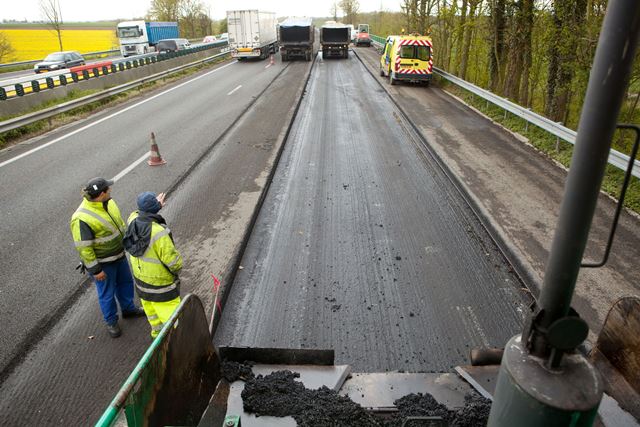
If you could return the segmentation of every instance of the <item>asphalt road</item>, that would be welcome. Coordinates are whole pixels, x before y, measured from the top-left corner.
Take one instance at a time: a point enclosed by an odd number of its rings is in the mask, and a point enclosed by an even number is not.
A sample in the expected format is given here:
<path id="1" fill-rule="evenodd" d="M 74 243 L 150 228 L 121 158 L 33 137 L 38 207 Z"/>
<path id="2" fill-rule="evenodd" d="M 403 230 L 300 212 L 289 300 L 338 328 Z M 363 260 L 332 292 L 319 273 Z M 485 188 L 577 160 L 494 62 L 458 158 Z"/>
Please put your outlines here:
<path id="1" fill-rule="evenodd" d="M 455 190 L 428 156 L 384 92 L 355 57 L 345 60 L 319 60 L 272 184 L 241 263 L 243 267 L 232 286 L 215 339 L 216 345 L 336 349 L 336 364 L 350 364 L 355 371 L 375 372 L 392 370 L 442 371 L 467 361 L 471 346 L 500 346 L 519 331 L 527 308 L 520 283 Z"/>
<path id="2" fill-rule="evenodd" d="M 567 170 L 533 147 L 521 136 L 511 133 L 436 86 L 428 88 L 405 84 L 390 86 L 387 79 L 377 76 L 380 55 L 373 49 L 355 48 L 356 52 L 373 75 L 380 81 L 415 124 L 439 157 L 459 180 L 476 203 L 478 209 L 499 236 L 520 265 L 532 292 L 537 295 L 541 287 L 563 195 Z M 625 296 L 640 295 L 640 271 L 637 260 L 640 256 L 640 219 L 638 215 L 622 211 L 610 258 L 605 267 L 594 269 L 582 269 L 579 275 L 572 304 L 588 323 L 592 332 L 590 339 L 594 342 L 611 306 L 620 298 Z M 615 209 L 615 201 L 601 193 L 594 217 L 584 259 L 591 261 L 600 260 L 604 253 Z"/>
<path id="3" fill-rule="evenodd" d="M 167 205 L 161 212 L 168 221 L 185 262 L 182 274 L 182 293 L 195 292 L 210 308 L 213 293 L 211 273 L 225 281 L 233 262 L 280 148 L 311 64 L 304 62 L 268 65 L 268 61 L 236 63 L 177 89 L 177 99 L 168 100 L 163 108 L 178 114 L 178 122 L 169 122 L 170 118 L 162 117 L 183 135 L 173 148 L 160 149 L 168 164 L 154 169 L 142 164 L 129 182 L 130 190 L 125 185 L 128 175 L 115 186 L 119 190 L 115 196 L 121 203 L 122 210 L 128 213 L 135 193 L 148 188 L 158 191 L 177 185 L 169 196 Z M 115 340 L 108 337 L 100 316 L 95 292 L 90 290 L 81 294 L 76 302 L 4 381 L 0 387 L 0 416 L 6 425 L 83 425 L 95 423 L 119 389 L 150 343 L 149 327 L 145 319 L 122 320 L 123 336 Z M 195 113 L 199 122 L 179 122 L 182 109 Z M 173 168 L 183 163 L 192 168 L 182 180 Z M 112 119 L 112 126 L 118 128 L 127 120 L 123 114 Z M 234 125 L 221 137 L 216 125 L 229 125 Z M 109 136 L 98 136 L 96 143 L 109 144 Z M 64 223 L 61 229 L 65 244 L 69 243 Z M 230 96 L 225 95 L 240 83 L 244 85 Z M 255 95 L 256 101 L 244 112 L 243 108 Z M 71 202 L 75 205 L 77 192 L 72 191 Z M 97 116 L 88 119 L 86 124 L 98 120 Z M 250 90 L 241 95 L 247 82 Z M 151 93 L 143 97 L 149 99 L 158 94 Z M 232 100 L 237 93 L 237 104 Z M 219 117 L 224 111 L 226 119 Z"/>
<path id="4" fill-rule="evenodd" d="M 86 181 L 95 176 L 115 177 L 149 152 L 149 135 L 154 132 L 162 155 L 168 162 L 165 167 L 151 168 L 144 162 L 136 166 L 116 183 L 112 193 L 125 217 L 134 209 L 136 195 L 145 190 L 166 191 L 176 183 L 282 69 L 281 63 L 265 68 L 265 62 L 241 64 L 232 61 L 152 95 L 135 99 L 84 120 L 0 152 L 0 181 L 12 184 L 0 186 L 0 233 L 3 237 L 0 243 L 2 282 L 0 305 L 0 372 L 13 360 L 23 354 L 25 346 L 40 336 L 44 326 L 72 301 L 82 288 L 84 278 L 75 270 L 78 260 L 67 223 L 81 200 L 81 188 Z"/>

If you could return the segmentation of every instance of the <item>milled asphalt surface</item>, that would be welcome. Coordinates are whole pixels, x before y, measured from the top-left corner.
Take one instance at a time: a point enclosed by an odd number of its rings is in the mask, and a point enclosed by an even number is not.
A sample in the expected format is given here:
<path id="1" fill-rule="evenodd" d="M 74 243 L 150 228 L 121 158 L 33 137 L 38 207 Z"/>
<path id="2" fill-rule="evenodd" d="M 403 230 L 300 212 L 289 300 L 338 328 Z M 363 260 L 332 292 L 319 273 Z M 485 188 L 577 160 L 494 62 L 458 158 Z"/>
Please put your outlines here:
<path id="1" fill-rule="evenodd" d="M 277 64 L 268 67 L 268 61 L 231 64 L 167 94 L 152 99 L 159 110 L 152 115 L 141 106 L 128 111 L 139 119 L 153 119 L 161 152 L 168 164 L 154 169 L 142 163 L 114 186 L 114 196 L 125 216 L 132 210 L 136 193 L 144 190 L 165 191 L 177 184 L 190 167 L 200 161 L 169 197 L 167 207 L 163 210 L 186 261 L 182 276 L 183 292 L 196 292 L 210 306 L 212 292 L 211 273 L 224 280 L 251 216 L 281 143 L 310 63 Z M 116 340 L 109 338 L 103 325 L 94 290 L 88 289 L 4 381 L 0 389 L 0 414 L 8 424 L 43 425 L 55 424 L 74 425 L 95 422 L 114 396 L 149 344 L 149 327 L 145 319 L 122 320 L 123 336 Z M 63 174 L 73 170 L 72 160 L 77 163 L 85 156 L 73 154 L 83 143 L 105 153 L 95 158 L 107 163 L 113 158 L 129 165 L 149 148 L 143 131 L 130 127 L 133 118 L 124 113 L 106 122 L 109 126 L 87 129 L 67 139 L 21 160 L 45 163 L 44 154 L 55 157 L 56 165 L 49 165 L 51 188 L 58 185 L 69 187 L 61 198 L 62 189 L 38 196 L 53 199 L 41 205 L 16 191 L 12 196 L 22 204 L 35 203 L 40 213 L 47 206 L 59 213 L 52 215 L 50 228 L 46 228 L 49 234 L 43 245 L 53 253 L 44 255 L 43 247 L 35 254 L 45 259 L 20 283 L 7 282 L 18 306 L 3 299 L 3 321 L 14 328 L 3 332 L 3 339 L 9 343 L 47 311 L 47 298 L 64 305 L 62 292 L 73 292 L 79 281 L 73 270 L 76 258 L 68 232 L 68 217 L 79 202 L 79 187 L 76 181 L 64 183 Z M 31 277 L 46 268 L 57 275 L 58 293 L 45 287 Z M 56 132 L 63 134 L 125 108 L 128 104 L 90 118 L 81 125 Z M 218 140 L 223 129 L 231 125 L 262 90 L 266 90 L 222 139 Z M 9 178 L 19 161 L 0 169 L 0 173 Z M 117 162 L 104 170 L 108 177 L 123 167 Z M 20 251 L 29 251 L 28 240 L 15 240 Z M 31 290 L 39 297 L 24 301 L 26 290 Z M 15 265 L 19 256 L 4 251 Z M 38 171 L 33 169 L 34 181 L 39 178 Z M 242 88 L 227 96 L 240 83 Z M 80 169 L 89 169 L 90 165 L 79 164 Z M 151 100 L 156 92 L 142 97 Z M 16 188 L 28 184 L 16 181 Z M 8 216 L 18 228 L 18 220 Z M 25 150 L 21 145 L 12 151 Z M 64 262 L 59 269 L 51 268 Z M 144 105 L 152 109 L 151 101 Z M 7 271 L 8 262 L 1 267 Z"/>
<path id="2" fill-rule="evenodd" d="M 476 111 L 437 87 L 424 88 L 411 85 L 389 86 L 388 79 L 377 76 L 379 56 L 374 49 L 355 48 L 356 52 L 370 70 L 398 102 L 440 157 L 460 180 L 477 203 L 487 219 L 510 247 L 527 274 L 532 292 L 537 294 L 542 284 L 546 264 L 558 217 L 567 171 L 531 146 L 520 136 L 515 136 Z M 638 215 L 622 212 L 609 262 L 601 269 L 581 269 L 572 304 L 588 323 L 593 333 L 598 333 L 610 308 L 616 300 L 624 296 L 640 296 L 640 269 L 637 261 L 640 257 L 640 221 Z M 601 194 L 593 221 L 585 257 L 589 261 L 600 260 L 604 253 L 616 204 L 609 197 Z"/>
<path id="3" fill-rule="evenodd" d="M 423 371 L 444 371 L 467 361 L 471 346 L 500 346 L 520 330 L 526 309 L 526 298 L 516 277 L 447 179 L 429 159 L 388 98 L 358 60 L 352 56 L 347 60 L 319 60 L 269 192 L 249 242 L 214 341 L 218 345 L 335 349 L 337 364 L 350 364 L 355 372 L 372 372 L 392 370 Z"/>

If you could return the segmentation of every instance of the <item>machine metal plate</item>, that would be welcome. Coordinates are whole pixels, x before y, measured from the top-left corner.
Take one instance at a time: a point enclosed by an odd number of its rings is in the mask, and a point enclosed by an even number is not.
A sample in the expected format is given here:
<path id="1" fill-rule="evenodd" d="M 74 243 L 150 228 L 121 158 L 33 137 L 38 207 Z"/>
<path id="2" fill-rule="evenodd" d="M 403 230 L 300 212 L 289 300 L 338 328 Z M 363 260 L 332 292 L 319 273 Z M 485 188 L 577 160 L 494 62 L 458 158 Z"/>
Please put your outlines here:
<path id="1" fill-rule="evenodd" d="M 472 390 L 469 384 L 460 379 L 455 373 L 391 373 L 354 373 L 343 385 L 340 394 L 346 395 L 355 402 L 366 408 L 376 411 L 386 411 L 395 410 L 394 401 L 406 395 L 413 393 L 430 393 L 439 402 L 452 409 L 464 406 L 464 395 Z"/>

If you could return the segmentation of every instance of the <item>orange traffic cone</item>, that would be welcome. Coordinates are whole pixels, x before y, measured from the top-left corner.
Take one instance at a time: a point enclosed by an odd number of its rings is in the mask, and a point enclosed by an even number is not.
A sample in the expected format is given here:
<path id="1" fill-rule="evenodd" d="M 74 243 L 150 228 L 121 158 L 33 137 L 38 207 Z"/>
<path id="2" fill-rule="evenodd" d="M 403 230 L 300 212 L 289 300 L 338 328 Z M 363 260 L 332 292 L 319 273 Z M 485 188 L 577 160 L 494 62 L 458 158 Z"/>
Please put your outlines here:
<path id="1" fill-rule="evenodd" d="M 161 156 L 155 139 L 155 135 L 152 131 L 151 136 L 151 141 L 150 158 L 147 163 L 151 166 L 156 166 L 166 164 L 166 162 Z"/>
<path id="2" fill-rule="evenodd" d="M 275 61 L 274 56 L 272 53 L 270 56 L 270 65 L 275 65 Z"/>

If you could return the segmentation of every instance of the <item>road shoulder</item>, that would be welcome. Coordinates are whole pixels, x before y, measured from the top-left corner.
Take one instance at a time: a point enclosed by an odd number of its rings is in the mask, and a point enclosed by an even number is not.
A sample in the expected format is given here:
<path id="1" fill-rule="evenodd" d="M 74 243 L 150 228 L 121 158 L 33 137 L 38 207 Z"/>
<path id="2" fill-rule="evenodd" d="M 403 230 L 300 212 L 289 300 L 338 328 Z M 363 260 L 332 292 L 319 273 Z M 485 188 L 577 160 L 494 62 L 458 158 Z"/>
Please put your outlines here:
<path id="1" fill-rule="evenodd" d="M 453 172 L 469 194 L 482 208 L 485 215 L 502 240 L 506 242 L 527 271 L 533 283 L 529 284 L 535 294 L 541 285 L 561 202 L 567 172 L 546 156 L 475 110 L 460 102 L 438 87 L 427 88 L 408 85 L 401 85 L 387 88 L 391 95 L 420 130 L 425 138 L 448 168 Z M 609 263 L 601 269 L 582 269 L 579 275 L 573 305 L 588 322 L 592 331 L 598 332 L 611 305 L 620 297 L 639 294 L 640 272 L 633 260 L 640 256 L 640 220 L 623 212 Z M 609 197 L 601 193 L 593 223 L 585 258 L 591 260 L 600 258 L 604 250 L 615 205 Z M 354 49 L 373 74 L 377 75 L 378 56 L 374 49 Z M 388 83 L 378 76 L 383 86 Z"/>

